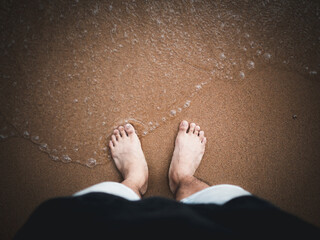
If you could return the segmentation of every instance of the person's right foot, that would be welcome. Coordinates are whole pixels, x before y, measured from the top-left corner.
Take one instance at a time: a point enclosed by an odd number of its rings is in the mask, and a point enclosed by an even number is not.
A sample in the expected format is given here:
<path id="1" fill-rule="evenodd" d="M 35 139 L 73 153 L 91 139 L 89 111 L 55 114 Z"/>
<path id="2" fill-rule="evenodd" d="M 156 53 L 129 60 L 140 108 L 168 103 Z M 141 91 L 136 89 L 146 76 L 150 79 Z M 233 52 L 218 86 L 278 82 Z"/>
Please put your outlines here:
<path id="1" fill-rule="evenodd" d="M 204 136 L 204 132 L 199 130 L 201 128 L 194 123 L 189 124 L 185 120 L 180 123 L 179 130 L 175 143 L 175 147 L 172 159 L 169 170 L 169 185 L 171 192 L 175 193 L 180 182 L 184 178 L 193 176 L 201 161 L 205 150 L 206 139 Z"/>
<path id="2" fill-rule="evenodd" d="M 110 146 L 112 156 L 116 165 L 116 166 L 124 178 L 124 182 L 131 182 L 129 187 L 133 187 L 136 192 L 140 195 L 142 195 L 146 192 L 148 183 L 148 169 L 146 160 L 144 154 L 142 150 L 140 141 L 135 131 L 134 127 L 130 124 L 126 124 L 125 126 L 119 126 L 118 129 L 115 129 L 113 134 L 109 143 L 109 148 Z"/>

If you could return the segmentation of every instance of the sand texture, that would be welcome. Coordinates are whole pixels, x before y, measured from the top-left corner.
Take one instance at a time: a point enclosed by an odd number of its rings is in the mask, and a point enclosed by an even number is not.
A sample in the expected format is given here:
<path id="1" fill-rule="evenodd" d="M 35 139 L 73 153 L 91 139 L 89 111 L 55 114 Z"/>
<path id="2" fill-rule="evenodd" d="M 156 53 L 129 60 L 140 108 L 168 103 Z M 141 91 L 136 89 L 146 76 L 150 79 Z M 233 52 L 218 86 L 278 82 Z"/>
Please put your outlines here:
<path id="1" fill-rule="evenodd" d="M 10 239 L 37 205 L 48 198 L 71 194 L 94 183 L 121 180 L 106 145 L 114 128 L 129 121 L 137 130 L 149 166 L 150 178 L 146 197 L 155 195 L 172 198 L 168 185 L 167 175 L 179 123 L 182 119 L 199 124 L 206 134 L 208 141 L 205 154 L 196 176 L 212 185 L 223 183 L 236 184 L 294 214 L 320 227 L 320 28 L 320 3 L 316 1 L 209 1 L 83 1 L 5 1 L 1 1 L 0 34 L 1 83 L 0 88 L 0 156 L 1 190 L 0 199 L 1 239 Z"/>

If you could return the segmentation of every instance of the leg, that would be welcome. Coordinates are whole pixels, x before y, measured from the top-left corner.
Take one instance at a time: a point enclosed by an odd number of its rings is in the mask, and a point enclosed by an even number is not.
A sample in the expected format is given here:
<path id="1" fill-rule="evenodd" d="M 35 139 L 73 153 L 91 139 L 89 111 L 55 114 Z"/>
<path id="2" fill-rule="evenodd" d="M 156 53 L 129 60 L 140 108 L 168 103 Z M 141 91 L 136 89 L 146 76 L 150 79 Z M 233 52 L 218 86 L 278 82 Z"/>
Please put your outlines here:
<path id="1" fill-rule="evenodd" d="M 111 137 L 109 144 L 111 151 L 112 156 L 117 168 L 123 176 L 122 184 L 123 184 L 130 188 L 141 197 L 146 192 L 148 184 L 148 169 L 144 154 L 142 150 L 140 141 L 137 135 L 136 135 L 134 127 L 130 124 L 126 124 L 125 127 L 121 126 L 116 129 Z"/>
<path id="2" fill-rule="evenodd" d="M 189 125 L 187 121 L 182 121 L 179 127 L 179 131 L 175 143 L 175 147 L 172 159 L 169 170 L 169 183 L 170 189 L 175 196 L 176 200 L 180 200 L 189 196 L 195 193 L 210 186 L 193 176 L 200 163 L 205 150 L 206 139 L 204 136 L 204 132 L 200 131 L 200 127 L 193 123 Z"/>
<path id="3" fill-rule="evenodd" d="M 209 185 L 205 183 L 193 176 L 189 176 L 181 179 L 179 184 L 177 187 L 175 195 L 176 200 L 179 201 L 188 197 L 193 194 L 202 190 L 209 187 Z"/>

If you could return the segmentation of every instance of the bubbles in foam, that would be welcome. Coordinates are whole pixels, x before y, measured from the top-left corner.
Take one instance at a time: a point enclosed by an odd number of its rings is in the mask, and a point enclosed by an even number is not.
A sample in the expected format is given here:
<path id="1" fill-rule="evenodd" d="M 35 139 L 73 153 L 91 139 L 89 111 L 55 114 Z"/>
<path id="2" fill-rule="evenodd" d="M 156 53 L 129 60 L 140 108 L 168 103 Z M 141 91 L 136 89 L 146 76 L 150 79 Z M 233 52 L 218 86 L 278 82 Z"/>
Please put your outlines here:
<path id="1" fill-rule="evenodd" d="M 59 154 L 58 153 L 57 149 L 52 149 L 50 153 L 50 154 L 55 155 Z"/>
<path id="2" fill-rule="evenodd" d="M 86 165 L 89 167 L 94 167 L 97 163 L 96 159 L 93 158 L 89 158 Z"/>
<path id="3" fill-rule="evenodd" d="M 52 160 L 57 161 L 59 160 L 59 157 L 54 155 L 50 155 L 52 154 L 49 155 Z"/>
<path id="4" fill-rule="evenodd" d="M 50 151 L 49 150 L 48 144 L 45 143 L 41 143 L 39 147 L 40 150 L 46 152 Z"/>
<path id="5" fill-rule="evenodd" d="M 24 131 L 23 134 L 24 138 L 25 138 L 29 139 L 30 137 L 30 133 L 28 131 Z"/>
<path id="6" fill-rule="evenodd" d="M 255 67 L 255 63 L 251 60 L 247 61 L 247 68 L 249 69 L 253 69 Z"/>
<path id="7" fill-rule="evenodd" d="M 197 86 L 196 84 L 196 91 L 200 90 L 202 87 L 199 83 Z"/>
<path id="8" fill-rule="evenodd" d="M 67 155 L 62 155 L 62 161 L 66 163 L 68 163 L 72 161 L 72 159 Z"/>
<path id="9" fill-rule="evenodd" d="M 0 139 L 5 139 L 9 136 L 7 135 L 0 134 Z"/>
<path id="10" fill-rule="evenodd" d="M 221 52 L 220 57 L 222 60 L 226 59 L 226 57 L 224 53 L 222 53 Z"/>
<path id="11" fill-rule="evenodd" d="M 176 115 L 176 110 L 171 110 L 170 112 L 170 116 L 172 116 L 172 117 Z"/>
<path id="12" fill-rule="evenodd" d="M 0 141 L 2 140 L 6 140 L 7 138 L 15 136 L 19 136 L 19 135 L 16 130 L 13 126 L 14 125 L 9 126 L 11 125 L 6 125 L 7 123 L 4 118 L 0 115 L 0 125 L 2 128 L 0 130 Z"/>
<path id="13" fill-rule="evenodd" d="M 263 56 L 266 60 L 269 60 L 271 58 L 271 54 L 269 53 L 264 53 Z"/>
<path id="14" fill-rule="evenodd" d="M 244 79 L 245 77 L 245 73 L 242 71 L 241 70 L 239 74 L 241 79 Z"/>
<path id="15" fill-rule="evenodd" d="M 40 140 L 39 136 L 33 136 L 32 135 L 31 140 L 36 143 L 39 142 L 39 138 Z"/>
<path id="16" fill-rule="evenodd" d="M 188 108 L 190 106 L 191 100 L 187 100 L 183 107 L 186 108 Z"/>
<path id="17" fill-rule="evenodd" d="M 255 48 L 255 44 L 254 41 L 252 41 L 249 43 L 251 48 Z"/>
<path id="18" fill-rule="evenodd" d="M 78 146 L 74 146 L 73 149 L 76 153 L 77 152 L 79 151 L 79 147 Z"/>

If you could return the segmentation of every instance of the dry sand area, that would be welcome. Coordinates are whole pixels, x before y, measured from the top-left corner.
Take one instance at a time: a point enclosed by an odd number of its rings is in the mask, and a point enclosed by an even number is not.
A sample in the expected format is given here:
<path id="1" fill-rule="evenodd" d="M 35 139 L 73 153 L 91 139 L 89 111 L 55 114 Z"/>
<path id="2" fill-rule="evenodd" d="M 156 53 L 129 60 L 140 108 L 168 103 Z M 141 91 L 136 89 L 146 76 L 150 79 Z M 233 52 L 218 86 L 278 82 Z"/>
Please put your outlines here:
<path id="1" fill-rule="evenodd" d="M 269 0 L 249 1 L 154 1 L 150 0 L 112 1 L 83 0 L 63 1 L 13 1 L 5 0 L 1 2 L 0 35 L 1 82 L 0 89 L 0 158 L 1 188 L 0 199 L 1 239 L 11 238 L 36 206 L 48 198 L 72 194 L 81 189 L 102 181 L 120 181 L 121 177 L 115 168 L 106 144 L 114 127 L 129 121 L 135 126 L 140 137 L 149 167 L 150 176 L 149 188 L 145 197 L 156 196 L 173 197 L 169 191 L 167 175 L 179 123 L 182 119 L 199 124 L 206 134 L 208 142 L 205 155 L 196 176 L 212 185 L 224 183 L 235 184 L 320 227 L 320 1 L 273 1 Z"/>

